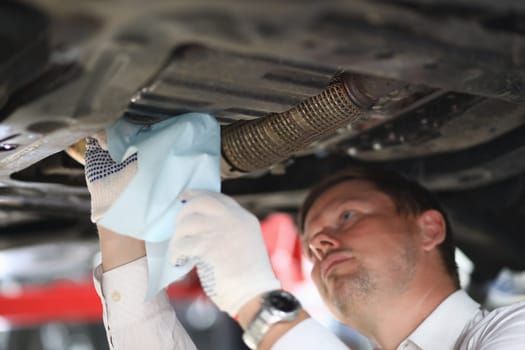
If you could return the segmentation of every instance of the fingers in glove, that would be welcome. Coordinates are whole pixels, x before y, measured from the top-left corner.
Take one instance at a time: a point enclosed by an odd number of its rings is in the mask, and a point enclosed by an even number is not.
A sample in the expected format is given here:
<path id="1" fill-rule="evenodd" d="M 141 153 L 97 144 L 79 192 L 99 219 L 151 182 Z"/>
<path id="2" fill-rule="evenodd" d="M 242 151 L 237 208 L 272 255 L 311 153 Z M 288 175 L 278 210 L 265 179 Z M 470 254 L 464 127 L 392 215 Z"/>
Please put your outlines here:
<path id="1" fill-rule="evenodd" d="M 221 193 L 202 190 L 185 190 L 179 195 L 179 199 L 184 205 L 179 212 L 177 216 L 177 220 L 180 220 L 185 217 L 196 213 L 205 216 L 216 217 L 224 214 L 230 208 L 240 208 L 239 204 L 231 198 Z"/>
<path id="2" fill-rule="evenodd" d="M 85 170 L 86 180 L 90 183 L 97 181 L 119 172 L 131 164 L 137 161 L 137 153 L 133 154 L 124 161 L 120 163 L 115 163 L 108 152 L 100 148 L 99 149 L 95 149 L 86 152 L 85 159 L 86 163 Z"/>
<path id="3" fill-rule="evenodd" d="M 191 213 L 182 217 L 178 217 L 176 223 L 176 227 L 174 236 L 178 237 L 201 236 L 210 236 L 213 232 L 217 230 L 216 220 L 210 220 L 208 216 L 200 213 L 191 212 Z"/>
<path id="4" fill-rule="evenodd" d="M 180 257 L 201 257 L 211 249 L 216 249 L 219 245 L 218 238 L 213 227 L 213 224 L 205 217 L 199 214 L 192 214 L 177 222 L 175 232 L 170 242 L 172 254 L 171 261 L 173 265 Z"/>
<path id="5" fill-rule="evenodd" d="M 95 140 L 98 147 L 103 149 L 104 150 L 108 150 L 107 135 L 105 130 L 104 129 L 86 138 L 89 142 L 90 138 L 91 140 Z"/>
<path id="6" fill-rule="evenodd" d="M 202 254 L 203 249 L 205 249 L 203 246 L 203 240 L 202 236 L 179 236 L 175 235 L 170 241 L 171 251 L 171 256 L 170 263 L 175 266 L 180 266 L 186 264 L 189 260 L 194 259 L 198 259 Z"/>
<path id="7" fill-rule="evenodd" d="M 87 137 L 86 140 L 86 153 L 92 151 L 100 149 L 103 149 L 97 139 L 92 137 Z"/>

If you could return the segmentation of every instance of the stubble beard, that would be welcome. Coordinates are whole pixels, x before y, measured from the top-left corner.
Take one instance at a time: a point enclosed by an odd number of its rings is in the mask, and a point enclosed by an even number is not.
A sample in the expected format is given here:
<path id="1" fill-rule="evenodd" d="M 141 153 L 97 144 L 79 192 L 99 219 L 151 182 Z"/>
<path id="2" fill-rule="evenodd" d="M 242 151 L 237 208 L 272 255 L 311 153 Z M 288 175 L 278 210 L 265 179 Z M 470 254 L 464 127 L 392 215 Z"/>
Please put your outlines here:
<path id="1" fill-rule="evenodd" d="M 361 270 L 351 274 L 335 275 L 329 276 L 326 282 L 323 286 L 324 292 L 332 307 L 335 308 L 338 313 L 346 318 L 351 316 L 352 312 L 356 310 L 356 306 L 362 305 L 368 299 L 375 288 L 375 283 L 368 272 Z M 331 285 L 330 290 L 327 286 L 327 283 Z"/>
<path id="2" fill-rule="evenodd" d="M 328 276 L 326 281 L 322 284 L 322 292 L 326 299 L 339 315 L 349 319 L 356 315 L 356 311 L 366 309 L 367 305 L 371 305 L 383 297 L 382 293 L 389 295 L 404 293 L 412 280 L 414 275 L 416 260 L 415 250 L 412 244 L 407 243 L 403 252 L 398 258 L 389 265 L 389 271 L 381 275 L 381 273 L 370 271 L 361 266 L 357 270 L 350 273 L 342 274 L 335 274 Z"/>

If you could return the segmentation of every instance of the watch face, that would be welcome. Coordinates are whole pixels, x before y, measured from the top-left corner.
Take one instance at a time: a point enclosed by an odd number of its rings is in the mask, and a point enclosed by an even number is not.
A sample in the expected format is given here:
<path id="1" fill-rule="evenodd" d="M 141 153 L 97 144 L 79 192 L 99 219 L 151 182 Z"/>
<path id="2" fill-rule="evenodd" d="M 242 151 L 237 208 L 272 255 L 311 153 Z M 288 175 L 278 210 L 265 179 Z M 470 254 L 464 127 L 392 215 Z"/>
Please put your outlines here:
<path id="1" fill-rule="evenodd" d="M 294 296 L 287 292 L 283 291 L 274 291 L 269 294 L 267 299 L 267 303 L 273 307 L 281 311 L 286 312 L 292 312 L 298 309 L 299 305 L 298 300 Z"/>

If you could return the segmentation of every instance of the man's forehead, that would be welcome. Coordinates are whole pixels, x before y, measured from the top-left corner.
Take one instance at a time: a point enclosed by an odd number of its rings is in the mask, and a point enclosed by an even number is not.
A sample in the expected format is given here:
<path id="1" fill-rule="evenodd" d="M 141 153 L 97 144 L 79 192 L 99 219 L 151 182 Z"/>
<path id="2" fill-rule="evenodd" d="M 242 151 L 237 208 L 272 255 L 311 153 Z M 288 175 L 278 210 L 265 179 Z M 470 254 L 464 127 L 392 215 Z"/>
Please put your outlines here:
<path id="1" fill-rule="evenodd" d="M 377 187 L 371 181 L 359 179 L 349 179 L 336 184 L 328 188 L 319 195 L 313 202 L 310 209 L 335 200 L 346 199 L 350 200 L 353 199 L 358 200 L 363 198 L 367 198 L 368 193 L 378 191 Z"/>
<path id="2" fill-rule="evenodd" d="M 305 227 L 308 222 L 314 221 L 326 210 L 330 209 L 330 206 L 337 206 L 338 203 L 350 201 L 366 201 L 370 196 L 371 192 L 378 192 L 377 187 L 370 181 L 358 179 L 349 179 L 334 185 L 324 191 L 314 200 L 305 218 Z"/>

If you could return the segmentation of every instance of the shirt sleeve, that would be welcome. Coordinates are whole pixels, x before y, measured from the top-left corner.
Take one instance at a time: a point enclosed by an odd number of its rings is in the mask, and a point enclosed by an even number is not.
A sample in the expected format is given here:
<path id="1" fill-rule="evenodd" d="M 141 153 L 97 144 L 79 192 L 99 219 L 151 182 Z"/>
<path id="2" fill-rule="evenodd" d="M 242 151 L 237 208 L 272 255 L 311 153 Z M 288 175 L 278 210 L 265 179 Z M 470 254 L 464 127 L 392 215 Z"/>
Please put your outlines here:
<path id="1" fill-rule="evenodd" d="M 312 350 L 316 350 L 320 349 L 327 350 L 348 350 L 349 348 L 334 334 L 310 317 L 298 324 L 287 332 L 272 346 L 272 350 L 287 350 L 291 349 Z"/>
<path id="2" fill-rule="evenodd" d="M 103 273 L 101 265 L 94 270 L 94 283 L 103 307 L 103 319 L 110 349 L 115 350 L 155 349 L 164 350 L 196 350 L 194 343 L 178 320 L 165 292 L 160 293 L 149 301 L 145 301 L 148 278 L 146 257 L 145 257 Z"/>
<path id="3" fill-rule="evenodd" d="M 525 302 L 496 309 L 489 313 L 483 320 L 479 321 L 478 325 L 472 330 L 467 335 L 468 344 L 467 349 L 485 350 L 520 350 L 524 349 L 525 339 Z"/>

